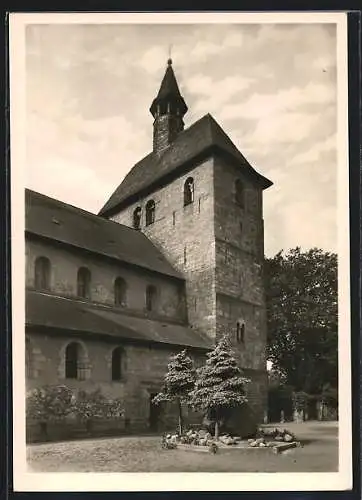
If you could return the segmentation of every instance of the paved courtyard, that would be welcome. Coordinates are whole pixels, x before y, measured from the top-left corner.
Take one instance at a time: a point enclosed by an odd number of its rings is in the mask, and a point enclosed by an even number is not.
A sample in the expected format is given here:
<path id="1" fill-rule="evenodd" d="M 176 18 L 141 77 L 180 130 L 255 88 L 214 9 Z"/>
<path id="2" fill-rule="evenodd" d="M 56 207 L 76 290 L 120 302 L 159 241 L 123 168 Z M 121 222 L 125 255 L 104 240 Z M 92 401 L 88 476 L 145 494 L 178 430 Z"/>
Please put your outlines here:
<path id="1" fill-rule="evenodd" d="M 128 437 L 98 439 L 29 445 L 27 449 L 29 471 L 60 472 L 334 472 L 338 471 L 338 422 L 306 422 L 301 424 L 289 423 L 281 425 L 273 424 L 267 427 L 285 427 L 295 434 L 299 440 L 303 442 L 303 447 L 290 450 L 279 455 L 250 451 L 238 454 L 234 450 L 214 455 L 207 453 L 195 453 L 177 450 L 165 450 L 160 448 L 160 436 Z"/>

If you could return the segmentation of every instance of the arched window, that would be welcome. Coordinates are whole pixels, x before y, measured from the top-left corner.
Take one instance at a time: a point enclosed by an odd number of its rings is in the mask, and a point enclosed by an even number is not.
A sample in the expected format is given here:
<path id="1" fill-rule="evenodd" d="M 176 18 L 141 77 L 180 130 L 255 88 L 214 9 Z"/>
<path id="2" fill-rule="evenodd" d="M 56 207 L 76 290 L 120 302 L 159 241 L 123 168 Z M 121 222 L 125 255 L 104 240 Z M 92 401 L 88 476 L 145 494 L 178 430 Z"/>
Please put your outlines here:
<path id="1" fill-rule="evenodd" d="M 147 311 L 153 311 L 155 308 L 157 295 L 157 291 L 155 286 L 151 285 L 148 285 L 146 289 L 146 307 Z"/>
<path id="2" fill-rule="evenodd" d="M 153 224 L 155 221 L 155 204 L 154 200 L 149 200 L 146 205 L 146 226 Z"/>
<path id="3" fill-rule="evenodd" d="M 133 215 L 133 227 L 136 229 L 140 229 L 141 221 L 141 217 L 142 211 L 141 207 L 138 207 L 134 210 Z"/>
<path id="4" fill-rule="evenodd" d="M 240 321 L 237 322 L 236 338 L 238 343 L 244 343 L 245 338 L 245 323 Z"/>
<path id="5" fill-rule="evenodd" d="M 50 281 L 51 267 L 49 259 L 45 257 L 41 256 L 36 259 L 35 264 L 35 288 L 41 290 L 50 290 Z"/>
<path id="6" fill-rule="evenodd" d="M 188 177 L 190 178 L 187 178 L 184 184 L 184 206 L 186 206 L 194 202 L 194 181 L 192 177 Z"/>
<path id="7" fill-rule="evenodd" d="M 114 295 L 115 305 L 124 306 L 126 305 L 127 301 L 127 285 L 124 279 L 120 277 L 117 277 L 114 283 Z"/>
<path id="8" fill-rule="evenodd" d="M 26 378 L 28 379 L 33 377 L 32 360 L 32 352 L 31 345 L 30 341 L 28 337 L 26 337 L 25 352 L 25 360 L 26 374 Z"/>
<path id="9" fill-rule="evenodd" d="M 78 377 L 79 362 L 80 350 L 80 345 L 76 342 L 72 342 L 67 345 L 65 352 L 65 378 L 70 379 L 77 379 Z"/>
<path id="10" fill-rule="evenodd" d="M 91 273 L 90 273 L 89 269 L 85 267 L 81 267 L 78 271 L 77 278 L 77 295 L 80 297 L 88 299 L 90 298 Z"/>
<path id="11" fill-rule="evenodd" d="M 235 201 L 240 207 L 244 208 L 245 204 L 245 196 L 244 187 L 242 181 L 239 179 L 238 178 L 235 182 Z"/>
<path id="12" fill-rule="evenodd" d="M 121 380 L 122 378 L 122 359 L 123 351 L 122 347 L 117 347 L 113 350 L 112 355 L 112 380 L 114 381 Z"/>

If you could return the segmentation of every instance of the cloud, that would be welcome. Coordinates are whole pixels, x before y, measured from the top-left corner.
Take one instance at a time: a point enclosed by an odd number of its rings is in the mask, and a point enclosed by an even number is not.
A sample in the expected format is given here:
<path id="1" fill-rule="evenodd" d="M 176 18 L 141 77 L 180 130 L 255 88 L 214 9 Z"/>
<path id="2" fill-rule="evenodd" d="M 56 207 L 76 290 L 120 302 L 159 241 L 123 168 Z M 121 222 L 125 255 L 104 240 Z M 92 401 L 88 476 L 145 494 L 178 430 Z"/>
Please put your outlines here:
<path id="1" fill-rule="evenodd" d="M 336 134 L 332 134 L 323 141 L 313 145 L 306 151 L 299 154 L 294 158 L 291 159 L 291 163 L 296 165 L 301 164 L 318 162 L 322 154 L 330 152 L 336 154 L 337 139 Z"/>
<path id="2" fill-rule="evenodd" d="M 301 107 L 307 105 L 326 105 L 335 101 L 336 97 L 336 92 L 335 88 L 317 83 L 310 82 L 304 87 L 299 87 L 295 86 L 281 90 L 275 94 L 263 93 L 254 93 L 246 100 L 237 104 L 230 104 L 224 107 L 220 114 L 225 119 L 245 118 L 252 119 L 260 119 L 273 116 L 280 112 L 295 111 Z"/>

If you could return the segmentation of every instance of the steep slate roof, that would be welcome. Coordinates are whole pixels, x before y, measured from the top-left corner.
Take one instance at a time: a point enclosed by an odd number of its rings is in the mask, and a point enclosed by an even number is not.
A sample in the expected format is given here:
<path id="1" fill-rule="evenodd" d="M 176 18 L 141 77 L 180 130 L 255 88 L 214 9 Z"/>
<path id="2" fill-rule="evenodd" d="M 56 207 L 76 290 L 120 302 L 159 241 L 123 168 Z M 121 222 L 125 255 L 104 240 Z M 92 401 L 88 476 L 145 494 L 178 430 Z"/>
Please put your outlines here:
<path id="1" fill-rule="evenodd" d="M 207 114 L 177 136 L 174 142 L 160 156 L 152 152 L 135 165 L 115 191 L 100 211 L 99 215 L 105 216 L 113 214 L 114 209 L 139 193 L 157 186 L 160 180 L 182 168 L 185 164 L 196 158 L 209 155 L 212 151 L 217 152 L 222 152 L 238 162 L 243 171 L 261 185 L 263 189 L 272 185 L 271 181 L 258 173 L 252 167 L 211 115 Z"/>
<path id="2" fill-rule="evenodd" d="M 100 255 L 112 258 L 169 276 L 183 279 L 182 275 L 169 263 L 163 255 L 143 233 L 126 226 L 103 218 L 36 192 L 26 189 L 26 215 L 25 230 L 29 233 L 87 250 Z"/>
<path id="3" fill-rule="evenodd" d="M 152 319 L 130 316 L 112 307 L 103 306 L 33 291 L 27 291 L 26 300 L 26 326 L 37 327 L 45 327 L 57 330 L 65 330 L 69 334 L 70 332 L 94 335 L 95 334 L 132 341 L 143 341 L 207 349 L 212 347 L 211 340 L 199 332 L 184 325 L 163 322 Z"/>

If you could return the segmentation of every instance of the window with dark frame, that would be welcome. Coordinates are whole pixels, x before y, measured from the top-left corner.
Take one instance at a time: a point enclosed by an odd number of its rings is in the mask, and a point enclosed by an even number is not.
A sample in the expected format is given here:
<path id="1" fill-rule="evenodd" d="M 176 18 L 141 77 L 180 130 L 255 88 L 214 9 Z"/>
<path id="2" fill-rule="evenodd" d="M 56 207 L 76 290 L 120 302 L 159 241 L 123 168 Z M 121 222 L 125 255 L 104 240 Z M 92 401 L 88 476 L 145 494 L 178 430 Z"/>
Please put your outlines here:
<path id="1" fill-rule="evenodd" d="M 140 229 L 141 223 L 142 210 L 141 207 L 138 207 L 134 210 L 133 215 L 133 227 L 136 229 Z"/>
<path id="2" fill-rule="evenodd" d="M 90 288 L 91 282 L 91 273 L 88 268 L 84 267 L 82 267 L 78 269 L 77 278 L 77 293 L 78 297 L 84 298 L 86 299 L 90 299 L 91 292 Z"/>
<path id="3" fill-rule="evenodd" d="M 194 202 L 194 181 L 192 177 L 188 177 L 190 178 L 187 178 L 184 184 L 184 206 L 186 206 Z"/>
<path id="4" fill-rule="evenodd" d="M 70 379 L 78 379 L 79 350 L 79 344 L 76 342 L 72 342 L 67 345 L 65 352 L 65 378 Z"/>
<path id="5" fill-rule="evenodd" d="M 114 297 L 115 305 L 122 306 L 126 306 L 127 302 L 127 284 L 125 280 L 121 277 L 117 277 L 114 283 Z"/>
<path id="6" fill-rule="evenodd" d="M 154 223 L 155 221 L 155 204 L 154 200 L 149 200 L 146 205 L 146 226 L 148 226 Z"/>
<path id="7" fill-rule="evenodd" d="M 152 285 L 148 285 L 146 289 L 146 310 L 148 311 L 152 311 L 155 309 L 156 303 L 157 292 L 156 287 Z"/>
<path id="8" fill-rule="evenodd" d="M 236 338 L 238 343 L 244 343 L 245 337 L 245 323 L 243 322 L 238 321 L 237 323 Z"/>
<path id="9" fill-rule="evenodd" d="M 34 280 L 35 284 L 35 288 L 39 290 L 50 290 L 50 282 L 51 266 L 50 261 L 47 257 L 41 256 L 36 259 L 35 263 Z"/>
<path id="10" fill-rule="evenodd" d="M 116 347 L 112 352 L 112 381 L 118 381 L 122 379 L 122 359 L 123 351 L 122 347 Z"/>

